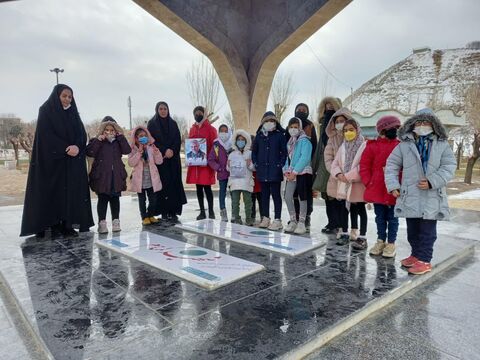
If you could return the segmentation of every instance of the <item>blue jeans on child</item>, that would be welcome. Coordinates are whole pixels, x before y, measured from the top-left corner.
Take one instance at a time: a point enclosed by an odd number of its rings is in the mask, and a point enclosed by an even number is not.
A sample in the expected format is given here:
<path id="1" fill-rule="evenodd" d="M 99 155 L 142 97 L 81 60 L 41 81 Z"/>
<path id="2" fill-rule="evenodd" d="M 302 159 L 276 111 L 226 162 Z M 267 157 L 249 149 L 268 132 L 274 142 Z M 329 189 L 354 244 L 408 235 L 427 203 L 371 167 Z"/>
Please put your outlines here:
<path id="1" fill-rule="evenodd" d="M 407 237 L 412 249 L 411 255 L 424 262 L 430 263 L 433 253 L 433 246 L 437 236 L 436 228 L 437 222 L 436 220 L 427 220 L 420 218 L 406 218 L 407 228 Z"/>
<path id="2" fill-rule="evenodd" d="M 377 238 L 384 241 L 388 240 L 388 243 L 395 243 L 399 226 L 399 222 L 398 218 L 394 216 L 394 205 L 390 206 L 381 204 L 374 204 L 374 210 L 376 215 L 375 220 L 377 227 Z M 388 230 L 388 237 L 387 234 L 387 228 Z"/>
<path id="3" fill-rule="evenodd" d="M 282 204 L 281 193 L 281 182 L 261 182 L 262 206 L 261 212 L 262 217 L 266 217 L 270 218 L 270 196 L 272 196 L 274 204 L 274 211 L 275 215 L 274 219 L 281 219 Z"/>
<path id="4" fill-rule="evenodd" d="M 225 209 L 226 207 L 225 202 L 227 191 L 228 179 L 224 179 L 226 180 L 219 180 L 219 205 L 220 209 Z"/>

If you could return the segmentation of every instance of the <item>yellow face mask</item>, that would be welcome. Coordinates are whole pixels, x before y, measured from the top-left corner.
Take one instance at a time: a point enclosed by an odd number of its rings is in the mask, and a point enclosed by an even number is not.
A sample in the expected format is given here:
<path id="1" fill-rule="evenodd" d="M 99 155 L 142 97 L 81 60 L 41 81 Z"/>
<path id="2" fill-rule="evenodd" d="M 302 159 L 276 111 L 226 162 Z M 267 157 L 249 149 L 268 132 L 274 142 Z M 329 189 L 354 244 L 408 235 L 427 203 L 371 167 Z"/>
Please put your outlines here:
<path id="1" fill-rule="evenodd" d="M 357 134 L 356 131 L 350 130 L 351 131 L 347 131 L 344 133 L 344 137 L 346 141 L 351 141 L 355 139 Z"/>

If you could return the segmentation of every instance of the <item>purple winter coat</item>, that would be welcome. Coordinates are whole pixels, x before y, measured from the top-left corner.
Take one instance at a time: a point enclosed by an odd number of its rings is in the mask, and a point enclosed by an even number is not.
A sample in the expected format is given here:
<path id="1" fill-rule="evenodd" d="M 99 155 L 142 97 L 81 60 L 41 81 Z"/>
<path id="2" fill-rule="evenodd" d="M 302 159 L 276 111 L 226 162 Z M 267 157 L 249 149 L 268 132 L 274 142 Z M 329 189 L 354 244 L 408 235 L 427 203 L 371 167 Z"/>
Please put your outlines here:
<path id="1" fill-rule="evenodd" d="M 216 172 L 218 180 L 227 180 L 231 174 L 227 170 L 228 153 L 222 145 L 217 141 L 215 141 L 210 152 L 208 156 L 208 165 Z"/>
<path id="2" fill-rule="evenodd" d="M 117 135 L 116 140 L 111 143 L 107 140 L 100 141 L 96 138 L 91 139 L 86 149 L 87 156 L 93 157 L 94 161 L 89 176 L 89 183 L 92 190 L 98 194 L 105 194 L 118 193 L 126 190 L 126 183 L 127 173 L 122 158 L 122 154 L 126 155 L 131 152 L 131 148 L 127 140 L 124 135 Z M 113 175 L 113 190 L 112 187 L 112 173 Z"/>

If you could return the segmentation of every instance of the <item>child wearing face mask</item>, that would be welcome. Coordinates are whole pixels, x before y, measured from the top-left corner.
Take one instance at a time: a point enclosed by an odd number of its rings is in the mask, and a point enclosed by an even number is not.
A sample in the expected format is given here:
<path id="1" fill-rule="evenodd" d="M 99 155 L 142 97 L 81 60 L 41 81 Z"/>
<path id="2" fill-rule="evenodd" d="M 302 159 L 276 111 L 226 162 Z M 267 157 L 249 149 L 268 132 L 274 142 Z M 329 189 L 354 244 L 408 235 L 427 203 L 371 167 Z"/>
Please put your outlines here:
<path id="1" fill-rule="evenodd" d="M 92 190 L 97 194 L 98 200 L 97 207 L 98 221 L 98 233 L 108 233 L 106 218 L 107 209 L 109 203 L 112 217 L 112 231 L 117 232 L 121 230 L 119 217 L 121 192 L 127 190 L 126 183 L 127 173 L 121 156 L 131 153 L 131 149 L 124 135 L 122 129 L 112 117 L 106 116 L 101 122 L 97 138 L 91 139 L 86 150 L 86 155 L 90 157 L 94 158 L 91 170 L 89 174 L 89 184 Z"/>
<path id="2" fill-rule="evenodd" d="M 396 198 L 395 217 L 406 217 L 407 229 L 407 237 L 411 247 L 411 255 L 401 261 L 402 266 L 408 269 L 409 274 L 421 275 L 432 270 L 431 261 L 433 254 L 433 247 L 437 237 L 436 227 L 438 220 L 448 220 L 450 214 L 447 200 L 446 185 L 454 176 L 456 165 L 456 160 L 448 141 L 447 131 L 432 110 L 424 109 L 419 111 L 402 126 L 399 131 L 400 144 L 393 151 L 387 160 L 385 171 L 385 182 L 387 190 Z"/>
<path id="3" fill-rule="evenodd" d="M 256 175 L 261 184 L 262 204 L 261 210 L 262 220 L 258 227 L 274 230 L 281 230 L 283 227 L 281 219 L 282 204 L 281 193 L 281 183 L 283 179 L 283 173 L 282 169 L 286 160 L 286 138 L 285 133 L 273 112 L 269 111 L 264 114 L 254 141 L 254 146 L 252 152 L 252 158 L 256 171 Z M 272 196 L 274 203 L 274 221 L 270 223 L 270 196 Z"/>
<path id="4" fill-rule="evenodd" d="M 231 132 L 227 125 L 223 124 L 218 128 L 218 137 L 214 142 L 211 150 L 208 155 L 208 165 L 216 172 L 219 185 L 219 203 L 221 219 L 223 221 L 228 221 L 227 212 L 225 202 L 227 191 L 228 180 L 230 175 L 227 166 L 228 156 L 232 149 Z"/>
<path id="5" fill-rule="evenodd" d="M 295 117 L 290 119 L 288 126 L 288 132 L 290 136 L 287 145 L 287 151 L 288 155 L 283 170 L 286 182 L 285 189 L 285 199 L 290 217 L 290 221 L 287 225 L 284 231 L 302 235 L 306 233 L 306 220 L 308 208 L 308 197 L 311 196 L 312 172 L 311 163 L 312 145 L 309 138 L 305 133 L 303 129 L 302 122 L 299 118 Z M 299 204 L 299 209 L 298 222 L 294 201 L 294 196 L 295 192 L 298 196 Z"/>
<path id="6" fill-rule="evenodd" d="M 128 158 L 128 163 L 132 170 L 130 186 L 130 190 L 137 193 L 140 213 L 142 220 L 142 225 L 148 225 L 160 222 L 154 216 L 156 204 L 156 198 L 155 193 L 162 189 L 162 185 L 158 169 L 156 165 L 160 165 L 164 162 L 161 152 L 154 144 L 155 141 L 146 127 L 139 126 L 132 130 L 131 147 L 132 150 Z M 148 208 L 146 204 L 148 196 Z"/>
<path id="7" fill-rule="evenodd" d="M 360 236 L 355 236 L 344 234 L 336 243 L 340 245 L 346 245 L 350 240 L 352 243 L 352 248 L 358 250 L 363 250 L 367 248 L 367 243 L 366 234 L 368 222 L 364 199 L 364 195 L 365 187 L 361 181 L 359 170 L 359 165 L 361 157 L 366 145 L 365 140 L 361 133 L 360 125 L 353 119 L 347 119 L 344 124 L 343 131 L 344 141 L 340 147 L 331 166 L 331 173 L 337 180 L 336 198 L 340 200 L 345 200 L 345 205 L 350 214 L 352 233 L 356 235 L 358 228 L 358 218 L 360 218 Z"/>
<path id="8" fill-rule="evenodd" d="M 227 168 L 230 172 L 229 183 L 232 200 L 232 223 L 242 224 L 243 223 L 239 213 L 240 211 L 240 194 L 243 198 L 245 213 L 245 224 L 249 226 L 253 226 L 252 209 L 252 192 L 254 187 L 253 172 L 255 168 L 251 159 L 251 137 L 245 130 L 236 130 L 233 136 L 234 141 L 232 145 L 233 150 L 228 157 L 228 161 Z"/>
<path id="9" fill-rule="evenodd" d="M 376 125 L 376 129 L 379 135 L 377 139 L 368 141 L 360 161 L 360 176 L 365 187 L 364 200 L 374 204 L 375 220 L 377 227 L 377 242 L 370 250 L 370 255 L 377 256 L 381 255 L 388 258 L 394 257 L 396 253 L 395 244 L 399 224 L 398 218 L 394 216 L 394 208 L 396 200 L 386 189 L 384 171 L 387 159 L 393 150 L 400 142 L 397 138 L 397 131 L 401 124 L 400 120 L 394 116 L 388 115 L 380 118 Z"/>

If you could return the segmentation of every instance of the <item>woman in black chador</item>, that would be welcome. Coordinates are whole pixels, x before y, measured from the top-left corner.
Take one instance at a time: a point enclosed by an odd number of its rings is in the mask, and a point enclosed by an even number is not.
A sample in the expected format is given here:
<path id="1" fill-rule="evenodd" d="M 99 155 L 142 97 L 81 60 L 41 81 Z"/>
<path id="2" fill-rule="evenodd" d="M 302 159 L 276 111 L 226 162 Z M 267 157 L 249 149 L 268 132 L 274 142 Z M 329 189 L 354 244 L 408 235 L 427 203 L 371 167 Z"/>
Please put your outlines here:
<path id="1" fill-rule="evenodd" d="M 87 231 L 93 224 L 86 166 L 85 155 L 87 136 L 78 112 L 71 88 L 66 85 L 58 84 L 54 88 L 50 96 L 44 104 L 40 107 L 39 112 L 29 171 L 22 219 L 21 236 L 35 234 L 39 237 L 43 237 L 47 228 L 51 227 L 53 238 L 61 233 L 66 236 L 74 236 L 78 235 L 73 226 L 79 226 L 81 231 Z"/>
<path id="2" fill-rule="evenodd" d="M 155 140 L 155 144 L 162 154 L 163 158 L 163 164 L 157 165 L 162 183 L 162 189 L 157 195 L 157 208 L 156 215 L 161 214 L 163 218 L 176 222 L 181 214 L 183 205 L 187 203 L 182 180 L 182 175 L 180 155 L 181 139 L 180 132 L 177 123 L 171 118 L 169 110 L 168 104 L 164 102 L 158 102 L 155 108 L 155 114 L 152 119 L 148 122 L 148 129 Z"/>

